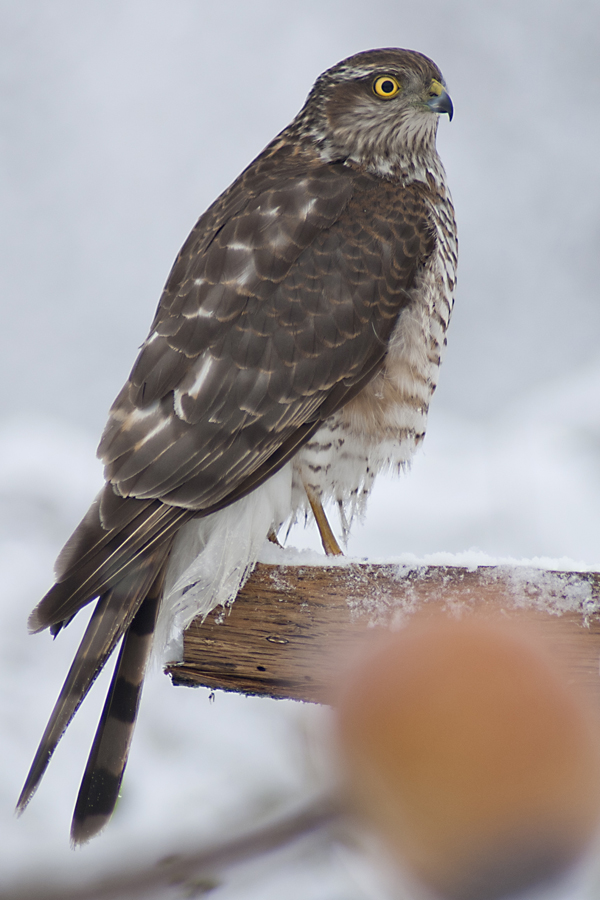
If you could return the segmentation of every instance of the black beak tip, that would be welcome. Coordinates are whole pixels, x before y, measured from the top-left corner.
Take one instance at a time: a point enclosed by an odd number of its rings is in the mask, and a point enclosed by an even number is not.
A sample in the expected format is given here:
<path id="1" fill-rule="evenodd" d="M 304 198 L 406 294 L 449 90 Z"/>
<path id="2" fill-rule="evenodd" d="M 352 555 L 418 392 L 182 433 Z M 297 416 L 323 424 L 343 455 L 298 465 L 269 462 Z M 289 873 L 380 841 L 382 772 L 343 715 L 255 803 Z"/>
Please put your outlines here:
<path id="1" fill-rule="evenodd" d="M 448 114 L 450 122 L 452 120 L 454 111 L 452 102 L 450 97 L 444 90 L 441 94 L 430 99 L 427 104 L 431 110 L 439 114 Z"/>

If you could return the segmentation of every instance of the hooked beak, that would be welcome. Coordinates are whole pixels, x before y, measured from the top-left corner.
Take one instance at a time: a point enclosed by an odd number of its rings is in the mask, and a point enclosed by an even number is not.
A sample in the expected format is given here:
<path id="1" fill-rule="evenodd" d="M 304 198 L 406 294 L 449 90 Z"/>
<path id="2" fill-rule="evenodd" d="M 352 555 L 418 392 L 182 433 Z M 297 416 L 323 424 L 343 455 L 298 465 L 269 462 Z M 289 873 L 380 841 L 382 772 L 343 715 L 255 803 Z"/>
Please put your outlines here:
<path id="1" fill-rule="evenodd" d="M 442 87 L 440 93 L 435 96 L 431 97 L 431 99 L 427 101 L 427 106 L 434 112 L 441 114 L 447 113 L 451 122 L 453 115 L 453 105 L 449 95 Z"/>

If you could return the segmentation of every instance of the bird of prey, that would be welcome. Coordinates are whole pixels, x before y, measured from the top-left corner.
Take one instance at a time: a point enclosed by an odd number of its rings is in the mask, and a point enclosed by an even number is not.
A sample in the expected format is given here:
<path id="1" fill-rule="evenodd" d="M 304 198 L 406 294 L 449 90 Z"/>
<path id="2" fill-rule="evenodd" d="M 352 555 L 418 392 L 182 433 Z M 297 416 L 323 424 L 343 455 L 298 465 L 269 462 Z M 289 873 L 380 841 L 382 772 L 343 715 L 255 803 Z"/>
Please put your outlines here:
<path id="1" fill-rule="evenodd" d="M 148 335 L 125 385 L 111 409 L 98 452 L 105 465 L 106 484 L 57 559 L 55 584 L 30 615 L 30 630 L 58 633 L 82 607 L 96 599 L 96 606 L 43 737 L 18 802 L 19 811 L 29 803 L 60 738 L 113 649 L 122 640 L 115 672 L 76 803 L 71 834 L 74 844 L 89 840 L 108 821 L 117 799 L 133 731 L 146 664 L 153 637 L 176 657 L 178 635 L 194 616 L 231 602 L 256 560 L 264 540 L 298 512 L 313 510 L 327 553 L 340 552 L 323 512 L 324 501 L 337 501 L 347 521 L 361 507 L 378 471 L 407 464 L 422 439 L 453 302 L 457 256 L 455 214 L 435 142 L 439 115 L 454 112 L 440 69 L 423 54 L 398 48 L 358 52 L 320 75 L 300 112 L 199 219 L 173 265 Z"/>

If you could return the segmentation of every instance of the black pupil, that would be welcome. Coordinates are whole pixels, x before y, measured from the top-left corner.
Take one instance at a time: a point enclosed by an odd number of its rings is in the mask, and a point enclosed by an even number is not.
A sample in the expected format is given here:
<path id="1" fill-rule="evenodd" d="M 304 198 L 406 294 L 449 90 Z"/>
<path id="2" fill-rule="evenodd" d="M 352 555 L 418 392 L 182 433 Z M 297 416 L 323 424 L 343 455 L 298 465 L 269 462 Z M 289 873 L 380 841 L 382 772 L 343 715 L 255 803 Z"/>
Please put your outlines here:
<path id="1" fill-rule="evenodd" d="M 380 86 L 380 90 L 384 93 L 392 93 L 395 89 L 395 83 L 390 80 L 384 80 Z"/>

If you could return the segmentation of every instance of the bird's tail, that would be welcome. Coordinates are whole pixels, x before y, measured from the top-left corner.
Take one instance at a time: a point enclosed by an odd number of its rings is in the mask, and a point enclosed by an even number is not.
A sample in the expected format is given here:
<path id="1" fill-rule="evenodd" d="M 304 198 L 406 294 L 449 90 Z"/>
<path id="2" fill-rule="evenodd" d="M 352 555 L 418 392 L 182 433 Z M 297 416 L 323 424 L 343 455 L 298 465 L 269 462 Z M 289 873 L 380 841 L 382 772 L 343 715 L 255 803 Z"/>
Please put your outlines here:
<path id="1" fill-rule="evenodd" d="M 88 760 L 76 803 L 71 830 L 71 838 L 74 845 L 87 842 L 105 826 L 114 811 L 128 757 L 153 638 L 162 592 L 164 573 L 163 567 L 139 609 L 124 638 L 103 711 Z"/>
<path id="2" fill-rule="evenodd" d="M 140 610 L 140 624 L 143 620 L 141 607 L 146 595 L 157 593 L 152 589 L 161 578 L 161 573 L 167 560 L 171 542 L 168 541 L 140 555 L 135 570 L 103 594 L 98 601 L 41 740 L 17 804 L 17 812 L 22 812 L 30 801 L 38 786 L 60 739 L 105 663 L 121 637 L 136 619 Z M 134 655 L 124 647 L 119 660 L 119 669 Z M 123 696 L 123 692 L 114 690 L 117 699 Z M 106 720 L 106 726 L 114 718 L 112 714 Z M 128 727 L 130 741 L 133 724 Z"/>

